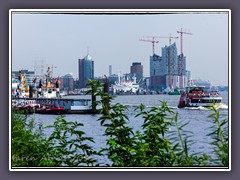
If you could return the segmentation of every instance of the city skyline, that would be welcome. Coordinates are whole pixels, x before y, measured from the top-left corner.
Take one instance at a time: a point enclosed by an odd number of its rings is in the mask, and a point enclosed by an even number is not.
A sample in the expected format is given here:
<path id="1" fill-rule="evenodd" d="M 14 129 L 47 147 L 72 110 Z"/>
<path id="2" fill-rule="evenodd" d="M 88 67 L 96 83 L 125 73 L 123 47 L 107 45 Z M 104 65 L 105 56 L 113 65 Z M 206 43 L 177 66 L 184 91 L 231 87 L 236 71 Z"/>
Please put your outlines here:
<path id="1" fill-rule="evenodd" d="M 228 85 L 228 64 L 229 42 L 228 35 L 229 31 L 228 12 L 182 12 L 178 13 L 174 11 L 169 14 L 114 14 L 93 14 L 89 15 L 83 14 L 32 14 L 25 12 L 12 12 L 12 70 L 24 69 L 33 70 L 36 61 L 39 67 L 42 60 L 47 66 L 54 66 L 54 76 L 58 75 L 62 76 L 68 73 L 73 73 L 74 78 L 78 78 L 78 59 L 82 59 L 89 53 L 95 64 L 94 72 L 95 76 L 109 75 L 109 65 L 112 65 L 112 74 L 120 72 L 125 73 L 130 73 L 130 67 L 133 62 L 142 62 L 144 76 L 150 76 L 150 65 L 149 58 L 152 54 L 152 44 L 139 41 L 139 39 L 145 36 L 170 36 L 179 36 L 178 40 L 171 40 L 176 43 L 178 52 L 180 55 L 180 38 L 178 32 L 182 27 L 184 31 L 193 33 L 191 36 L 183 35 L 183 52 L 186 57 L 187 70 L 191 71 L 191 77 L 194 79 L 210 80 L 214 85 Z M 155 44 L 155 54 L 162 55 L 161 48 L 169 43 L 168 39 L 158 39 L 160 42 Z"/>

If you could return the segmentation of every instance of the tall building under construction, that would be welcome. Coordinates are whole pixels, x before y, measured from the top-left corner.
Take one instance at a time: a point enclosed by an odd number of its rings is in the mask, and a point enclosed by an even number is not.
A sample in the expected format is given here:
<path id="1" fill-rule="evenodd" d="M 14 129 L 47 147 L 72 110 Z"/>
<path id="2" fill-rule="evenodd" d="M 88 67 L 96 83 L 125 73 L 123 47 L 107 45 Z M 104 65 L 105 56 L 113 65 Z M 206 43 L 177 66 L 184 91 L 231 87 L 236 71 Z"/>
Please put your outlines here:
<path id="1" fill-rule="evenodd" d="M 174 43 L 170 46 L 165 46 L 161 48 L 162 54 L 162 56 L 155 54 L 152 56 L 150 56 L 150 87 L 148 88 L 155 90 L 162 90 L 168 88 L 179 88 L 180 86 L 180 72 L 183 72 L 184 78 L 186 75 L 186 58 L 187 57 L 183 56 L 183 64 L 181 67 L 179 63 L 180 61 L 180 56 L 177 51 L 176 43 Z M 180 66 L 182 69 L 182 71 L 180 71 Z"/>

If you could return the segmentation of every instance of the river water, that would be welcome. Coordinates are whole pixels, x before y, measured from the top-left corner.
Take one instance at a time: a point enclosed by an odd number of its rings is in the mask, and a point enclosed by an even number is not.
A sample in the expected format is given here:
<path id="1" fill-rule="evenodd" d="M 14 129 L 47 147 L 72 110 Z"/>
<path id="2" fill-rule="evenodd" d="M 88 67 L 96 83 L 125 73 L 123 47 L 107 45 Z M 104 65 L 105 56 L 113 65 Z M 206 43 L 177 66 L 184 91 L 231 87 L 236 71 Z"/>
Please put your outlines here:
<path id="1" fill-rule="evenodd" d="M 128 109 L 125 114 L 129 117 L 129 126 L 133 128 L 133 131 L 140 130 L 143 120 L 141 117 L 135 117 L 136 113 L 135 108 L 138 105 L 143 104 L 148 107 L 153 106 L 159 106 L 161 105 L 160 101 L 163 100 L 167 101 L 167 103 L 173 110 L 179 114 L 179 121 L 184 123 L 189 121 L 189 124 L 183 129 L 193 131 L 192 139 L 195 143 L 190 147 L 190 153 L 202 152 L 211 154 L 212 148 L 209 143 L 212 141 L 210 136 L 205 136 L 210 132 L 208 128 L 212 126 L 211 120 L 207 117 L 214 112 L 207 110 L 203 108 L 186 108 L 178 109 L 177 107 L 180 95 L 159 95 L 128 95 L 116 96 L 112 103 L 116 103 L 118 102 L 124 105 L 128 105 Z M 107 137 L 103 136 L 105 128 L 100 126 L 100 122 L 96 120 L 101 116 L 99 115 L 94 115 L 72 114 L 67 114 L 65 117 L 66 120 L 71 121 L 76 121 L 80 122 L 84 124 L 83 130 L 86 134 L 86 135 L 94 138 L 95 143 L 91 144 L 96 151 L 106 146 L 106 138 Z M 46 126 L 52 124 L 56 120 L 57 115 L 48 115 L 34 114 L 29 116 L 30 118 L 35 117 L 36 123 L 41 122 Z M 221 95 L 223 98 L 223 102 L 226 106 L 219 110 L 222 117 L 228 118 L 228 92 L 222 92 Z M 109 163 L 109 161 L 106 157 L 102 157 L 99 161 L 101 163 Z M 89 96 L 71 96 L 74 98 L 89 98 Z M 45 131 L 47 137 L 51 132 L 51 128 Z"/>

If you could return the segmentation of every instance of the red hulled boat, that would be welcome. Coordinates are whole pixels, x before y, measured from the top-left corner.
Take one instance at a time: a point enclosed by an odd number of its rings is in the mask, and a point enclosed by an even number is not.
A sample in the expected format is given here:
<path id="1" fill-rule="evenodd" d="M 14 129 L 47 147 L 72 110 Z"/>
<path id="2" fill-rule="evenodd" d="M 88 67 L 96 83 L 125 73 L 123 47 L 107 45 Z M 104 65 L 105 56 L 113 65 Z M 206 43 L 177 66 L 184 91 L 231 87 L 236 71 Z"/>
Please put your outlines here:
<path id="1" fill-rule="evenodd" d="M 214 104 L 218 104 L 222 103 L 222 98 L 219 93 L 220 92 L 214 91 L 212 91 L 208 88 L 203 87 L 205 86 L 189 86 L 184 89 L 186 90 L 182 92 L 180 98 L 178 106 L 178 108 L 191 107 L 200 107 L 200 106 L 204 107 L 211 106 Z"/>
<path id="2" fill-rule="evenodd" d="M 37 113 L 44 114 L 58 114 L 58 115 L 66 113 L 65 112 L 65 111 L 64 107 L 57 106 L 53 104 L 41 104 L 40 108 L 37 108 L 35 112 Z"/>

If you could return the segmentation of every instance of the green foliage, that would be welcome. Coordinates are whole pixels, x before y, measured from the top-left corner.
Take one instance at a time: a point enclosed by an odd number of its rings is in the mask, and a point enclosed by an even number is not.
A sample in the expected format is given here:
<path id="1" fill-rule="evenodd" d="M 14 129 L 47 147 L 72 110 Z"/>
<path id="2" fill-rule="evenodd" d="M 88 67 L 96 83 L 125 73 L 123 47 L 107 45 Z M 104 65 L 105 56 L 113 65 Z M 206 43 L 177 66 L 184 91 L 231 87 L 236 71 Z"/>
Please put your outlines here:
<path id="1" fill-rule="evenodd" d="M 90 86 L 91 88 L 88 90 L 87 90 L 86 94 L 91 94 L 92 96 L 92 112 L 95 113 L 96 111 L 96 109 L 97 105 L 101 102 L 97 101 L 96 102 L 96 97 L 99 96 L 102 91 L 103 83 L 101 83 L 101 82 L 97 80 L 93 80 L 89 79 L 86 85 L 86 86 Z"/>
<path id="2" fill-rule="evenodd" d="M 102 107 L 100 113 L 102 113 L 106 115 L 109 114 L 110 108 L 110 102 L 113 98 L 113 96 L 108 96 L 110 95 L 106 92 L 103 92 L 103 88 L 104 84 L 97 80 L 90 80 L 89 78 L 87 85 L 85 86 L 91 86 L 91 89 L 86 92 L 86 94 L 92 94 L 92 98 L 93 100 L 92 105 L 92 109 L 95 113 L 97 105 L 101 105 Z M 97 95 L 98 96 L 100 97 L 100 100 L 96 100 Z"/>
<path id="3" fill-rule="evenodd" d="M 93 166 L 96 161 L 93 157 L 93 156 L 97 154 L 93 149 L 88 143 L 90 142 L 94 143 L 93 138 L 85 136 L 85 132 L 84 132 L 78 129 L 84 125 L 82 123 L 74 122 L 69 122 L 65 120 L 63 115 L 62 115 L 58 117 L 57 116 L 56 120 L 53 125 L 48 126 L 45 128 L 53 128 L 53 132 L 48 139 L 48 143 L 49 142 L 55 145 L 51 148 L 51 156 L 49 157 L 53 161 L 59 166 Z"/>
<path id="4" fill-rule="evenodd" d="M 153 107 L 147 110 L 144 105 L 141 105 L 134 110 L 140 112 L 136 114 L 136 117 L 142 116 L 144 120 L 142 127 L 142 132 L 138 131 L 134 134 L 133 129 L 127 126 L 128 118 L 124 113 L 128 108 L 118 103 L 112 106 L 111 107 L 110 115 L 104 115 L 98 119 L 102 125 L 106 127 L 105 133 L 104 135 L 108 137 L 107 142 L 107 147 L 102 149 L 102 152 L 105 152 L 109 159 L 113 162 L 112 166 L 125 167 L 157 167 L 190 166 L 207 166 L 208 155 L 190 156 L 188 154 L 188 144 L 191 144 L 191 140 L 187 140 L 193 132 L 184 131 L 182 129 L 189 123 L 178 125 L 178 114 L 174 113 L 174 111 L 170 109 L 165 101 L 163 101 L 161 107 Z M 177 133 L 171 133 L 171 129 L 174 125 L 177 129 Z"/>
<path id="5" fill-rule="evenodd" d="M 137 152 L 137 154 L 140 153 L 141 158 L 138 163 L 139 163 L 145 166 L 172 166 L 173 164 L 173 153 L 171 145 L 171 142 L 166 138 L 166 134 L 169 130 L 171 125 L 172 125 L 172 121 L 174 118 L 174 112 L 167 106 L 166 102 L 163 101 L 161 107 L 151 107 L 150 110 L 146 110 L 143 104 L 136 109 L 141 111 L 135 116 L 142 116 L 144 120 L 144 122 L 142 126 L 143 130 L 142 134 L 138 133 L 138 139 L 142 140 L 137 142 L 140 149 L 140 152 Z M 142 155 L 143 149 L 141 149 L 141 145 L 145 148 L 144 156 Z"/>
<path id="6" fill-rule="evenodd" d="M 210 133 L 206 136 L 211 136 L 213 141 L 212 140 L 211 145 L 213 145 L 213 151 L 215 154 L 211 159 L 212 163 L 219 166 L 229 166 L 229 155 L 228 128 L 228 120 L 226 119 L 220 118 L 220 113 L 218 109 L 213 105 L 213 106 L 209 108 L 214 111 L 210 116 L 209 114 L 209 118 L 212 119 L 213 126 L 210 127 L 211 133 Z"/>
<path id="7" fill-rule="evenodd" d="M 84 125 L 82 123 L 74 122 L 68 122 L 64 120 L 64 116 L 57 117 L 53 125 L 50 125 L 45 128 L 54 128 L 52 133 L 47 139 L 43 134 L 43 128 L 41 124 L 36 126 L 33 119 L 27 121 L 27 115 L 18 114 L 17 112 L 13 111 L 12 114 L 12 144 L 11 148 L 12 152 L 12 167 L 33 167 L 42 166 L 46 167 L 51 166 L 51 167 L 68 166 L 74 167 L 77 166 L 96 166 L 99 164 L 95 164 L 96 160 L 93 156 L 98 155 L 88 143 L 89 141 L 94 143 L 93 138 L 85 136 L 84 132 L 78 129 Z"/>
<path id="8" fill-rule="evenodd" d="M 110 113 L 99 118 L 99 121 L 101 121 L 101 125 L 105 126 L 106 128 L 104 136 L 110 137 L 107 140 L 107 144 L 108 148 L 103 148 L 101 152 L 102 152 L 106 151 L 109 159 L 112 160 L 113 164 L 112 166 L 119 166 L 126 167 L 130 165 L 131 151 L 132 144 L 134 140 L 132 136 L 133 135 L 132 128 L 128 127 L 127 124 L 128 118 L 124 113 L 125 110 L 127 110 L 127 107 L 117 103 L 111 107 L 111 111 L 108 112 Z"/>
<path id="9" fill-rule="evenodd" d="M 46 155 L 48 155 L 48 153 L 50 149 L 50 144 L 42 135 L 42 125 L 39 125 L 37 130 L 34 131 L 35 124 L 33 119 L 27 122 L 27 115 L 20 114 L 16 111 L 12 111 L 12 132 L 11 146 L 12 166 L 15 167 L 21 167 L 42 166 L 50 165 L 53 163 L 52 162 L 45 159 Z"/>

